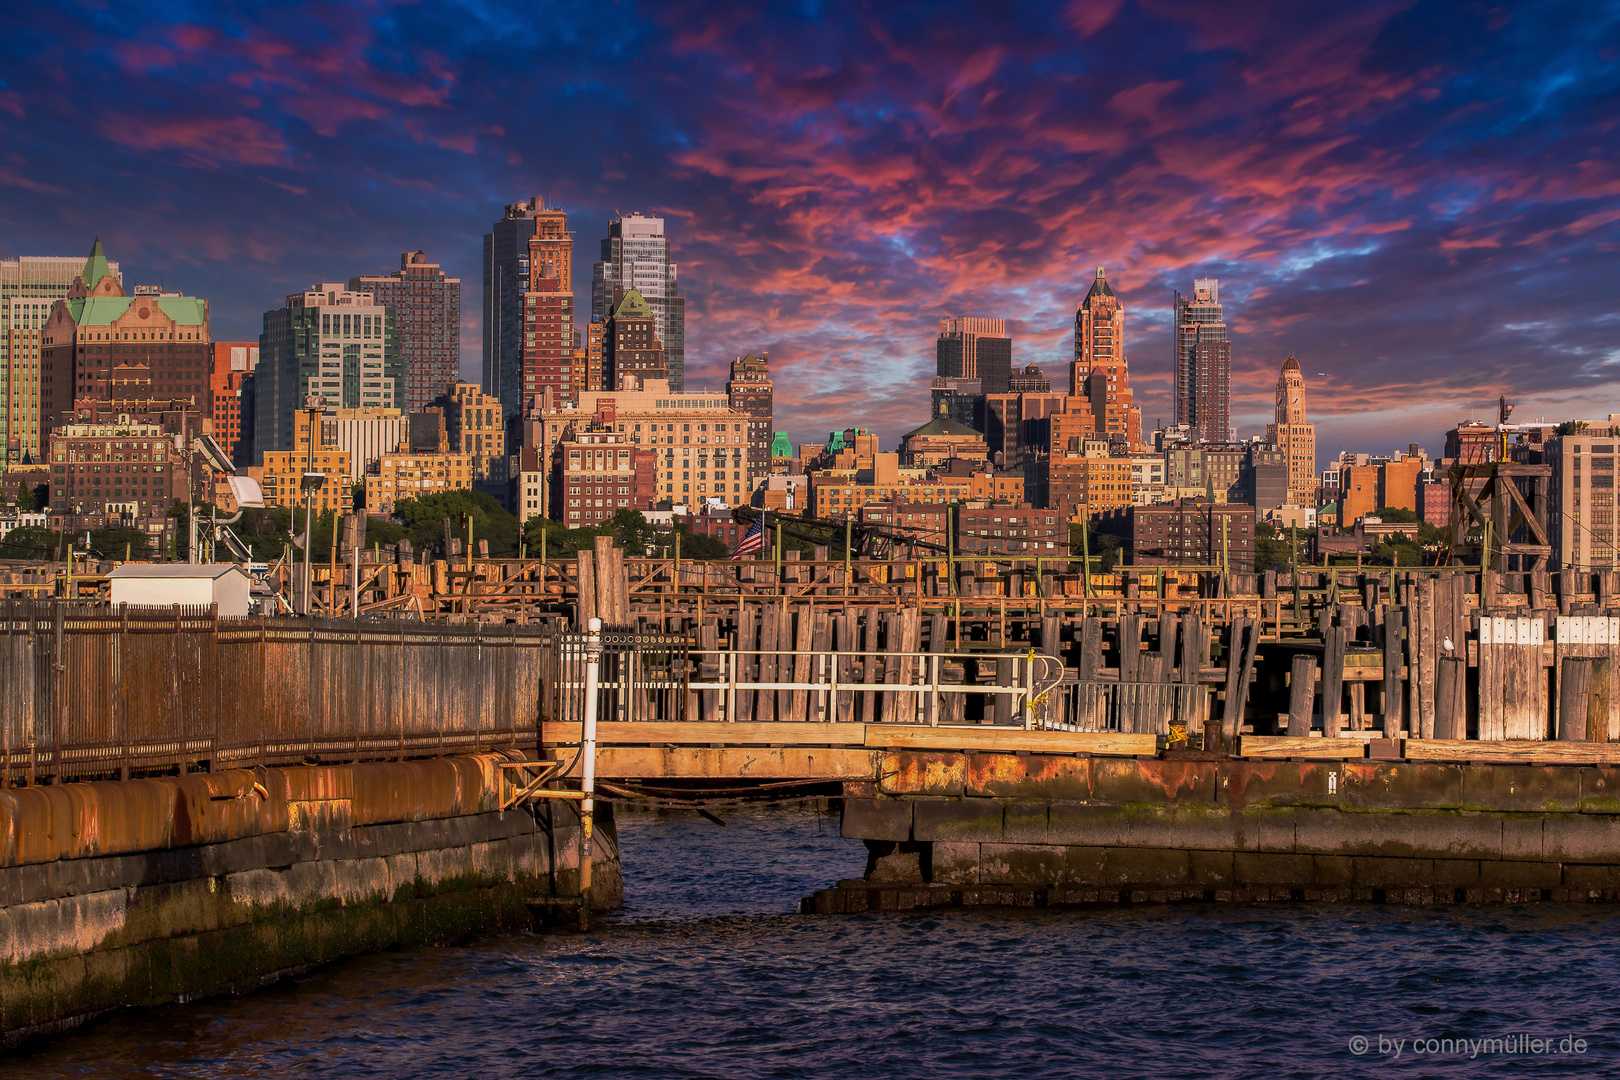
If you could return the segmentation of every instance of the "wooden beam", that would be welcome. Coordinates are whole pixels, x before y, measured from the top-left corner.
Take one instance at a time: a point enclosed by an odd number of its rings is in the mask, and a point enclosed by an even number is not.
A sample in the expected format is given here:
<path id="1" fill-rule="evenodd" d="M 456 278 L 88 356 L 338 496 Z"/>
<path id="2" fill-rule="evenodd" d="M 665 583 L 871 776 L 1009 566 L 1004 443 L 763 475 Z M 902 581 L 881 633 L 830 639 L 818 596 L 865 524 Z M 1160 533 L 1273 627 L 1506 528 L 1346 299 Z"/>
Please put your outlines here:
<path id="1" fill-rule="evenodd" d="M 1403 741 L 1403 756 L 1411 760 L 1462 761 L 1481 761 L 1538 764 L 1595 764 L 1620 763 L 1620 744 L 1579 743 L 1538 740 L 1430 740 L 1408 739 Z"/>
<path id="2" fill-rule="evenodd" d="M 687 747 L 667 748 L 608 746 L 598 748 L 596 775 L 606 779 L 628 779 L 805 780 L 877 780 L 880 754 L 866 749 L 807 747 L 763 747 L 735 748 Z M 583 766 L 576 764 L 566 777 L 579 777 Z"/>
<path id="3" fill-rule="evenodd" d="M 1367 739 L 1363 738 L 1330 738 L 1266 736 L 1243 736 L 1239 741 L 1238 755 L 1242 757 L 1267 758 L 1283 758 L 1358 759 L 1366 756 Z"/>
<path id="4" fill-rule="evenodd" d="M 852 723 L 780 722 L 678 722 L 606 722 L 598 725 L 598 743 L 605 745 L 708 745 L 717 743 L 736 746 L 761 745 L 866 746 L 865 725 Z M 578 744 L 581 738 L 580 723 L 544 723 L 542 737 L 543 742 L 565 745 Z"/>
<path id="5" fill-rule="evenodd" d="M 1131 756 L 1156 754 L 1157 739 L 1153 734 L 1124 734 L 1109 732 L 1030 731 L 981 725 L 930 727 L 880 724 L 867 726 L 866 746 L 873 748 L 950 750 L 974 750 L 1010 752 L 1084 753 Z"/>

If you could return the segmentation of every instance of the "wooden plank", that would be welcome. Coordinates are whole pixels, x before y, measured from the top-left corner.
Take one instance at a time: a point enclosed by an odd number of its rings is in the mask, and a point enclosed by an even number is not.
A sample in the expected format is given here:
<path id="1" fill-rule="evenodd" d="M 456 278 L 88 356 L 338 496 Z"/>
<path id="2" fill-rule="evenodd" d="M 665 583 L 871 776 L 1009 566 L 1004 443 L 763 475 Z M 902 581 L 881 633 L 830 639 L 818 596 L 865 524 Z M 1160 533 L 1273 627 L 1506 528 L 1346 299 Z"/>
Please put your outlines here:
<path id="1" fill-rule="evenodd" d="M 1515 763 L 1576 764 L 1620 763 L 1620 745 L 1539 740 L 1408 740 L 1403 742 L 1403 755 L 1410 760 L 1471 761 L 1491 761 Z"/>
<path id="2" fill-rule="evenodd" d="M 758 657 L 750 652 L 758 647 L 758 618 L 754 607 L 746 605 L 738 598 L 736 654 L 733 660 L 739 684 L 749 684 L 758 682 Z M 740 688 L 736 691 L 737 715 L 727 719 L 734 722 L 749 722 L 755 719 L 754 702 L 757 692 Z"/>
<path id="3" fill-rule="evenodd" d="M 1403 713 L 1400 679 L 1402 646 L 1401 635 L 1404 618 L 1401 610 L 1392 604 L 1385 609 L 1383 667 L 1384 672 L 1382 710 L 1383 733 L 1386 738 L 1396 738 L 1400 735 Z"/>
<path id="4" fill-rule="evenodd" d="M 1323 733 L 1325 737 L 1334 738 L 1338 737 L 1341 727 L 1345 651 L 1347 630 L 1342 625 L 1328 628 L 1325 639 L 1322 681 L 1322 701 Z"/>
<path id="5" fill-rule="evenodd" d="M 865 614 L 862 652 L 869 654 L 862 659 L 860 667 L 862 685 L 874 685 L 878 680 L 878 661 L 876 655 L 879 638 L 879 614 L 874 610 Z M 860 711 L 857 717 L 860 722 L 873 723 L 878 721 L 876 710 L 876 695 L 874 691 L 865 690 L 860 693 Z"/>
<path id="6" fill-rule="evenodd" d="M 1366 756 L 1367 741 L 1363 738 L 1325 737 L 1321 738 L 1301 737 L 1250 736 L 1240 738 L 1237 752 L 1240 757 L 1271 758 L 1294 758 L 1345 759 L 1362 758 Z"/>
<path id="7" fill-rule="evenodd" d="M 1586 728 L 1588 741 L 1594 743 L 1609 742 L 1609 720 L 1611 703 L 1609 699 L 1611 670 L 1615 663 L 1609 656 L 1593 658 L 1590 662 L 1590 678 Z"/>
<path id="8" fill-rule="evenodd" d="M 1437 661 L 1436 682 L 1436 707 L 1434 724 L 1437 738 L 1456 740 L 1466 737 L 1466 660 L 1462 657 L 1446 655 Z"/>
<path id="9" fill-rule="evenodd" d="M 1138 681 L 1141 661 L 1141 617 L 1133 613 L 1120 616 L 1119 621 L 1119 679 L 1123 682 Z"/>
<path id="10" fill-rule="evenodd" d="M 1311 729 L 1317 662 L 1313 656 L 1298 654 L 1292 660 L 1290 691 L 1290 702 L 1287 734 L 1291 737 L 1304 739 L 1308 736 Z"/>
<path id="11" fill-rule="evenodd" d="M 1241 615 L 1232 620 L 1228 627 L 1227 664 L 1222 732 L 1224 745 L 1231 745 L 1240 733 L 1242 718 L 1240 711 L 1244 700 L 1240 680 L 1246 635 L 1249 633 L 1249 620 Z"/>
<path id="12" fill-rule="evenodd" d="M 817 649 L 813 639 L 813 618 L 811 610 L 799 609 L 796 618 L 796 639 L 793 647 L 795 654 L 792 660 L 792 682 L 807 683 L 811 681 L 812 673 L 813 654 Z M 810 690 L 789 691 L 788 721 L 793 722 L 806 722 L 810 717 Z"/>
<path id="13" fill-rule="evenodd" d="M 783 611 L 775 604 L 761 605 L 759 616 L 759 648 L 763 651 L 758 660 L 758 683 L 778 683 L 778 659 L 774 652 L 777 647 L 778 627 Z M 772 691 L 758 691 L 753 719 L 763 722 L 774 722 L 777 718 L 775 710 L 776 694 Z"/>
<path id="14" fill-rule="evenodd" d="M 1162 660 L 1158 679 L 1149 679 L 1144 676 L 1144 681 L 1175 682 L 1177 643 L 1179 619 L 1174 615 L 1167 612 L 1161 616 L 1159 631 L 1159 653 Z"/>
<path id="15" fill-rule="evenodd" d="M 598 742 L 603 745 L 705 745 L 716 743 L 731 745 L 802 745 L 857 746 L 866 745 L 865 725 L 845 724 L 773 722 L 662 722 L 599 723 Z M 564 746 L 577 745 L 581 738 L 580 723 L 549 722 L 543 725 L 542 741 Z"/>
<path id="16" fill-rule="evenodd" d="M 612 746 L 601 749 L 597 756 L 597 776 L 602 779 L 721 779 L 785 780 L 790 779 L 877 780 L 880 755 L 864 748 L 751 747 L 744 749 L 701 747 L 683 747 L 672 749 Z M 582 768 L 578 765 L 568 776 L 579 777 Z"/>
<path id="17" fill-rule="evenodd" d="M 1083 682 L 1095 680 L 1103 667 L 1102 642 L 1102 619 L 1094 617 L 1086 617 L 1082 620 L 1081 637 L 1081 647 L 1079 661 L 1079 679 Z"/>
<path id="18" fill-rule="evenodd" d="M 592 552 L 581 550 L 576 552 L 577 584 L 576 589 L 577 603 L 576 630 L 585 631 L 588 627 L 591 619 L 598 617 L 595 586 L 596 579 Z"/>
<path id="19" fill-rule="evenodd" d="M 1564 658 L 1560 667 L 1559 686 L 1558 737 L 1559 741 L 1578 742 L 1587 741 L 1587 719 L 1591 687 L 1592 662 L 1589 658 L 1569 656 Z"/>
<path id="20" fill-rule="evenodd" d="M 1027 731 L 1017 728 L 1000 728 L 978 725 L 926 727 L 902 725 L 876 725 L 867 728 L 866 747 L 873 748 L 960 750 L 967 749 L 1012 752 L 1084 753 L 1121 756 L 1151 755 L 1156 753 L 1157 739 L 1153 734 L 1128 734 L 1104 732 Z"/>

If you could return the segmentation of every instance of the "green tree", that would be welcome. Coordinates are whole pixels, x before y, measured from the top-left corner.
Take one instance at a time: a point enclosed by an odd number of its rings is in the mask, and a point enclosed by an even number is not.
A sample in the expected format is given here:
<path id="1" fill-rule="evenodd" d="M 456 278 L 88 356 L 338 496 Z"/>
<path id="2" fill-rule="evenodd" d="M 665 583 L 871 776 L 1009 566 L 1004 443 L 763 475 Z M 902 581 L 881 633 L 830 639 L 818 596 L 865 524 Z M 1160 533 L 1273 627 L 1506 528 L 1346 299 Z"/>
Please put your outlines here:
<path id="1" fill-rule="evenodd" d="M 17 559 L 33 559 L 54 558 L 60 538 L 57 532 L 36 526 L 27 526 L 12 530 L 0 539 L 0 558 Z"/>
<path id="2" fill-rule="evenodd" d="M 1414 511 L 1399 507 L 1379 507 L 1371 514 L 1386 523 L 1401 524 L 1416 523 L 1420 520 Z"/>
<path id="3" fill-rule="evenodd" d="M 655 552 L 662 546 L 663 538 L 661 533 L 649 523 L 641 512 L 633 509 L 621 509 L 615 515 L 609 527 L 609 531 L 617 543 L 630 556 L 646 556 Z"/>
<path id="4" fill-rule="evenodd" d="M 16 496 L 16 507 L 21 512 L 32 512 L 36 510 L 38 505 L 34 490 L 27 485 L 25 481 L 19 481 Z"/>
<path id="5" fill-rule="evenodd" d="M 110 559 L 123 559 L 127 550 L 132 560 L 143 560 L 149 556 L 151 545 L 149 535 L 141 529 L 120 527 L 90 530 L 90 545 L 93 552 Z"/>
<path id="6" fill-rule="evenodd" d="M 393 518 L 403 526 L 416 551 L 442 549 L 444 542 L 444 520 L 449 518 L 452 535 L 466 540 L 467 518 L 472 518 L 474 541 L 487 540 L 491 557 L 512 557 L 518 552 L 518 521 L 492 495 L 472 490 L 454 490 L 396 502 Z"/>
<path id="7" fill-rule="evenodd" d="M 725 560 L 731 552 L 726 543 L 717 537 L 702 533 L 695 533 L 683 525 L 677 525 L 676 530 L 680 533 L 681 553 L 683 559 L 703 560 Z"/>

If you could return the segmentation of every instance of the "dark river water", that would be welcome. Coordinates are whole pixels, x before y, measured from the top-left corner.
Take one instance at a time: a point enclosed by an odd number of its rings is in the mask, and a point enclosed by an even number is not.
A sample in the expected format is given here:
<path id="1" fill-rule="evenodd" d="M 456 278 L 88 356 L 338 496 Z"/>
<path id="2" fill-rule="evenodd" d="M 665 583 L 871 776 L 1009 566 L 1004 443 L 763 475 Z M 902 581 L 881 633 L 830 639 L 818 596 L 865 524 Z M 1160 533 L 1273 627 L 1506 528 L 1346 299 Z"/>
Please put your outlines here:
<path id="1" fill-rule="evenodd" d="M 862 871 L 863 847 L 838 838 L 836 818 L 786 808 L 733 816 L 725 829 L 695 817 L 620 817 L 628 906 L 588 935 L 514 935 L 358 958 L 250 996 L 121 1014 L 11 1058 L 4 1076 L 347 1077 L 1059 1077 L 1620 1076 L 1620 911 L 1561 905 L 1430 910 L 1367 906 L 1148 907 L 1059 912 L 994 911 L 826 917 L 793 915 L 802 894 Z"/>

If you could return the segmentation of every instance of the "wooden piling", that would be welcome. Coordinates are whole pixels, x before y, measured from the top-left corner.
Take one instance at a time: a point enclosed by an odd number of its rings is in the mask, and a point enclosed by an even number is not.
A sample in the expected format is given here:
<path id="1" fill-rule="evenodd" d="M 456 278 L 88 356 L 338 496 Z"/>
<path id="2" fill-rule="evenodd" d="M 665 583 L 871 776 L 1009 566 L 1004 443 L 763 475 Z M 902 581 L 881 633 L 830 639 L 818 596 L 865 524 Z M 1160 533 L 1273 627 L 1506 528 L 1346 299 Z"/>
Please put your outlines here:
<path id="1" fill-rule="evenodd" d="M 1314 657 L 1303 654 L 1296 654 L 1292 662 L 1290 688 L 1290 701 L 1287 736 L 1301 738 L 1309 736 L 1312 725 L 1313 708 L 1317 663 Z"/>

